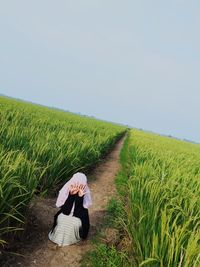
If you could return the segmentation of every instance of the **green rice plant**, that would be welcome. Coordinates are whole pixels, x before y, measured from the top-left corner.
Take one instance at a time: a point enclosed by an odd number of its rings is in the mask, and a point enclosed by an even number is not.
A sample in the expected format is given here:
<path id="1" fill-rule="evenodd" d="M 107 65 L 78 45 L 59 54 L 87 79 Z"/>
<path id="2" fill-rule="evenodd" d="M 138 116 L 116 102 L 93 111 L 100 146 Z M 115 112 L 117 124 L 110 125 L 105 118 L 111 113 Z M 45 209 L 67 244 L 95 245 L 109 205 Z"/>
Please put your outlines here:
<path id="1" fill-rule="evenodd" d="M 27 206 L 34 193 L 39 182 L 39 176 L 37 180 L 35 176 L 37 168 L 30 162 L 26 158 L 24 154 L 18 151 L 13 151 L 5 152 L 1 147 L 0 152 L 0 167 L 1 165 L 0 174 L 0 236 L 4 236 L 10 232 L 14 232 L 18 230 L 22 230 L 22 226 L 24 221 L 24 214 Z M 6 243 L 2 237 L 1 239 L 0 246 Z"/>
<path id="2" fill-rule="evenodd" d="M 200 266 L 200 180 L 200 175 L 199 171 L 200 163 L 200 145 L 196 145 L 136 130 L 132 130 L 123 156 L 126 160 L 122 159 L 122 168 L 120 181 L 124 180 L 123 188 L 119 187 L 120 183 L 117 183 L 119 191 L 124 199 L 124 208 L 126 215 L 123 219 L 123 226 L 132 244 L 132 252 L 135 256 L 138 266 L 187 267 Z"/>

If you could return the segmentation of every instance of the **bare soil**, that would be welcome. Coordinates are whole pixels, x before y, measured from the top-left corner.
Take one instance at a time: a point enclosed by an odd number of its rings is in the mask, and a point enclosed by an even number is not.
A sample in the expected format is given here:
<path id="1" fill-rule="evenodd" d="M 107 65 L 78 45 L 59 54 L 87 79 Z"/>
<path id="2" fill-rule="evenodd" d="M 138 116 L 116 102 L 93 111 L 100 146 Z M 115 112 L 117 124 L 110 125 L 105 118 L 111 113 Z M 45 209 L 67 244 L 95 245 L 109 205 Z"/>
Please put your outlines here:
<path id="1" fill-rule="evenodd" d="M 119 154 L 123 144 L 125 137 L 122 137 L 117 143 L 112 151 L 94 168 L 90 174 L 87 174 L 91 191 L 93 203 L 92 207 L 89 210 L 90 222 L 91 226 L 88 239 L 86 241 L 82 241 L 75 245 L 60 247 L 48 240 L 48 234 L 52 226 L 53 218 L 58 209 L 55 206 L 56 198 L 45 198 L 35 197 L 30 206 L 29 210 L 27 226 L 22 238 L 17 242 L 12 250 L 21 255 L 13 255 L 8 252 L 7 254 L 3 255 L 3 260 L 0 260 L 0 266 L 9 267 L 19 266 L 24 267 L 76 267 L 80 266 L 81 260 L 83 255 L 92 248 L 92 243 L 91 241 L 92 237 L 100 231 L 106 214 L 106 206 L 110 198 L 114 196 L 116 192 L 114 181 L 115 177 L 118 172 L 120 167 L 119 160 Z"/>

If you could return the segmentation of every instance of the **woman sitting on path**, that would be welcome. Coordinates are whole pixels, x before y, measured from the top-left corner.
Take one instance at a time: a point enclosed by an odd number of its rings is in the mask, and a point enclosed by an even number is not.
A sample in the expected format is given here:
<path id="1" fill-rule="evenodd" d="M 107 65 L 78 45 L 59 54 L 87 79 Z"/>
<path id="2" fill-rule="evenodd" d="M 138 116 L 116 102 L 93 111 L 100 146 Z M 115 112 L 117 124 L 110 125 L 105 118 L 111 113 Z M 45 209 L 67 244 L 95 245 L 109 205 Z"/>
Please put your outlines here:
<path id="1" fill-rule="evenodd" d="M 49 239 L 60 246 L 70 245 L 78 242 L 82 239 L 88 238 L 87 237 L 90 225 L 89 221 L 88 208 L 92 204 L 91 200 L 91 196 L 89 188 L 87 184 L 87 177 L 82 173 L 79 172 L 74 174 L 72 178 L 64 185 L 60 191 L 57 199 L 56 206 L 61 208 L 54 217 L 54 222 L 53 227 L 49 235 Z"/>

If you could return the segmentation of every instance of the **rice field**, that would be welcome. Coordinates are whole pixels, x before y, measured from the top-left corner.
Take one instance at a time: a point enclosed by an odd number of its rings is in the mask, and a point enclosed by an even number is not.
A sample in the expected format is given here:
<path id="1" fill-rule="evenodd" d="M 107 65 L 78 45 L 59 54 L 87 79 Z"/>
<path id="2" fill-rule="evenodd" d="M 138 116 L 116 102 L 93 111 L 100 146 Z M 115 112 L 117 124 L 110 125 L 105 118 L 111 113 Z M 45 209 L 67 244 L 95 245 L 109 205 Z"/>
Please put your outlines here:
<path id="1" fill-rule="evenodd" d="M 34 194 L 38 194 L 45 195 L 51 190 L 56 188 L 60 184 L 65 181 L 75 172 L 87 169 L 99 161 L 102 157 L 125 132 L 127 128 L 118 125 L 75 114 L 28 103 L 4 97 L 0 97 L 0 246 L 3 246 L 6 242 L 4 237 L 10 232 L 15 232 L 23 229 L 27 207 Z"/>
<path id="2" fill-rule="evenodd" d="M 95 259 L 100 264 L 104 258 L 109 266 L 137 266 L 160 267 L 200 267 L 200 145 L 182 141 L 133 129 L 129 133 L 121 153 L 121 162 L 122 168 L 117 177 L 117 188 L 121 198 L 120 209 L 117 220 L 120 224 L 120 238 L 123 244 L 123 251 L 113 247 L 112 248 L 100 247 Z M 6 237 L 9 232 L 15 233 L 22 229 L 25 221 L 27 208 L 34 194 L 46 195 L 68 179 L 76 171 L 86 170 L 99 161 L 102 157 L 125 132 L 126 128 L 118 125 L 62 111 L 7 98 L 0 97 L 0 247 L 6 243 Z"/>
<path id="3" fill-rule="evenodd" d="M 117 186 L 122 198 L 124 208 L 125 216 L 119 219 L 123 228 L 126 238 L 130 240 L 127 244 L 126 250 L 129 255 L 130 262 L 125 266 L 172 267 L 200 267 L 200 145 L 181 141 L 137 130 L 131 130 L 130 135 L 127 140 L 121 153 L 122 170 L 119 174 L 117 180 Z"/>

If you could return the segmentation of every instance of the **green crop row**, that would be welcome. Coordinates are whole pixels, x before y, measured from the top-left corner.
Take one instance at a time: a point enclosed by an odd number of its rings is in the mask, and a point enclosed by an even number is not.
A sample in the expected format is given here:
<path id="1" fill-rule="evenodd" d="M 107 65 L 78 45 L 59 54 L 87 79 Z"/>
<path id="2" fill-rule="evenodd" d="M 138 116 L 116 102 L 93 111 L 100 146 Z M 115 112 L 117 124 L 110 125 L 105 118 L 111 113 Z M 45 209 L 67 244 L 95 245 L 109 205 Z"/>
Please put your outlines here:
<path id="1" fill-rule="evenodd" d="M 122 169 L 117 178 L 117 186 L 120 193 L 122 195 L 124 210 L 126 214 L 125 218 L 121 218 L 124 231 L 127 235 L 130 241 L 127 250 L 132 259 L 134 255 L 134 262 L 129 262 L 128 266 L 169 267 L 200 267 L 200 145 L 197 145 L 137 130 L 132 130 L 125 144 L 121 154 Z"/>

